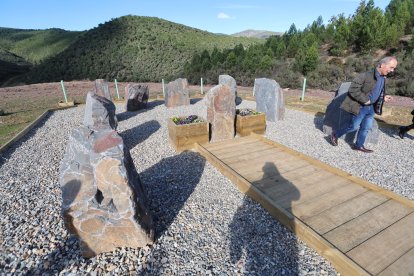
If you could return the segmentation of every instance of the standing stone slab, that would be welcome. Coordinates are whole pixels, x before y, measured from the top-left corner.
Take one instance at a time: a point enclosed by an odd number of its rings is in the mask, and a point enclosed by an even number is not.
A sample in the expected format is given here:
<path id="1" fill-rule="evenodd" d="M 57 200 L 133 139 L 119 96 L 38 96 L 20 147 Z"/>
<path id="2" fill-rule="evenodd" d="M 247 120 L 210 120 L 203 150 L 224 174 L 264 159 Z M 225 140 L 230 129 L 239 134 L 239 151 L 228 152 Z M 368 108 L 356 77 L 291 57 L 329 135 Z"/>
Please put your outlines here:
<path id="1" fill-rule="evenodd" d="M 107 80 L 103 79 L 96 79 L 95 82 L 95 91 L 97 95 L 104 97 L 111 101 L 112 101 L 112 97 L 110 93 L 109 86 Z"/>
<path id="2" fill-rule="evenodd" d="M 205 100 L 207 105 L 207 120 L 211 126 L 211 137 L 210 141 L 213 142 L 229 139 L 233 139 L 235 135 L 235 116 L 236 112 L 235 99 L 235 94 L 228 85 L 222 85 L 220 84 L 210 89 L 206 96 Z"/>
<path id="3" fill-rule="evenodd" d="M 183 78 L 180 78 L 176 80 L 171 82 L 170 82 L 166 85 L 165 94 L 165 106 L 168 107 L 175 107 L 185 105 L 190 105 L 189 90 L 187 79 Z"/>
<path id="4" fill-rule="evenodd" d="M 100 253 L 112 251 L 119 247 L 142 247 L 153 242 L 154 233 L 152 219 L 148 209 L 146 196 L 143 187 L 128 151 L 125 147 L 122 139 L 116 131 L 115 106 L 111 101 L 90 91 L 87 96 L 84 125 L 73 130 L 69 138 L 67 149 L 61 164 L 59 179 L 62 191 L 62 212 L 65 224 L 70 233 L 79 236 L 82 255 L 87 258 L 92 257 Z"/>
<path id="5" fill-rule="evenodd" d="M 279 84 L 274 80 L 265 78 L 258 78 L 260 79 L 255 79 L 254 88 L 256 100 L 256 109 L 257 111 L 266 113 L 266 120 L 273 122 L 284 119 L 284 115 L 285 111 L 283 93 L 281 89 Z"/>
<path id="6" fill-rule="evenodd" d="M 238 97 L 237 96 L 237 85 L 236 80 L 232 77 L 228 75 L 219 75 L 219 84 L 226 85 L 228 85 L 233 93 L 235 94 L 235 98 L 236 106 L 240 104 L 242 101 L 242 99 Z"/>
<path id="7" fill-rule="evenodd" d="M 83 126 L 74 130 L 70 136 L 68 147 L 60 168 L 60 181 L 63 199 L 62 212 L 65 224 L 68 230 L 79 237 L 81 244 L 81 252 L 84 257 L 89 258 L 101 253 L 113 251 L 118 247 L 142 247 L 153 242 L 152 219 L 147 208 L 145 194 L 129 153 L 125 150 L 122 138 L 113 129 L 106 129 L 98 131 L 93 131 L 87 127 Z"/>
<path id="8" fill-rule="evenodd" d="M 347 96 L 348 88 L 349 90 L 350 83 L 343 83 L 340 87 L 337 92 L 337 96 L 328 104 L 323 120 L 323 132 L 328 135 L 330 135 L 333 129 L 336 130 L 347 126 L 351 120 L 352 115 L 340 108 L 340 106 Z M 376 120 L 374 120 L 371 128 L 368 132 L 366 143 L 377 144 L 379 139 L 379 133 L 378 124 Z M 355 131 L 344 135 L 346 136 L 340 137 L 350 144 L 355 143 L 357 131 Z"/>
<path id="9" fill-rule="evenodd" d="M 97 129 L 110 128 L 116 130 L 118 122 L 116 116 L 115 117 L 116 108 L 113 102 L 104 97 L 98 95 L 93 92 L 88 92 L 86 99 L 86 103 L 83 124 L 88 127 L 92 129 Z"/>
<path id="10" fill-rule="evenodd" d="M 125 89 L 125 107 L 127 111 L 135 111 L 146 108 L 149 96 L 149 89 L 147 85 L 135 84 L 128 84 Z"/>

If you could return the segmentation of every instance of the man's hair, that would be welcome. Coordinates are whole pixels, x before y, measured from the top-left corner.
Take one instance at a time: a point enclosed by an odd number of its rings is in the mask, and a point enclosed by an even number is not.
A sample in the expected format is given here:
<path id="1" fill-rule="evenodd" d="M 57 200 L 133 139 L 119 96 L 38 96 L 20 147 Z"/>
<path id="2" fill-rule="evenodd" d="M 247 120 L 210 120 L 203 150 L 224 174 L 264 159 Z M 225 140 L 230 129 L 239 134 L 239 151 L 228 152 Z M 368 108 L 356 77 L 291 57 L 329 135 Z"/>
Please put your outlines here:
<path id="1" fill-rule="evenodd" d="M 378 62 L 377 67 L 379 67 L 383 64 L 389 64 L 391 61 L 396 60 L 398 60 L 393 56 L 388 56 L 383 58 Z"/>

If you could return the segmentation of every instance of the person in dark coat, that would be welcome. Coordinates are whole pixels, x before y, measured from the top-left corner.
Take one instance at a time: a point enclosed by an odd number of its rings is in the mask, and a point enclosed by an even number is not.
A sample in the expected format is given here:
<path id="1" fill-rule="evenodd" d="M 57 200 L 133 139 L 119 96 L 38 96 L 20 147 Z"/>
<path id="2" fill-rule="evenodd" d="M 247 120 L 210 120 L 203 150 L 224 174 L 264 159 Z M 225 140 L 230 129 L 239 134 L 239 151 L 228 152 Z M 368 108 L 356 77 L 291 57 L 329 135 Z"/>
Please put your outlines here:
<path id="1" fill-rule="evenodd" d="M 414 129 L 414 109 L 411 113 L 413 116 L 412 120 L 412 124 L 407 126 L 401 126 L 399 129 L 399 137 L 403 140 L 405 135 L 409 130 Z"/>
<path id="2" fill-rule="evenodd" d="M 334 130 L 329 137 L 332 145 L 337 146 L 338 144 L 338 138 L 348 133 L 358 130 L 356 142 L 352 149 L 366 153 L 372 152 L 372 150 L 365 148 L 364 144 L 369 130 L 371 128 L 375 114 L 381 115 L 384 102 L 391 100 L 391 96 L 385 95 L 385 79 L 388 74 L 394 71 L 397 66 L 397 59 L 394 57 L 385 57 L 378 62 L 377 66 L 369 71 L 360 74 L 353 80 L 348 92 L 347 96 L 341 105 L 342 109 L 352 114 L 351 119 L 348 125 L 342 129 Z"/>

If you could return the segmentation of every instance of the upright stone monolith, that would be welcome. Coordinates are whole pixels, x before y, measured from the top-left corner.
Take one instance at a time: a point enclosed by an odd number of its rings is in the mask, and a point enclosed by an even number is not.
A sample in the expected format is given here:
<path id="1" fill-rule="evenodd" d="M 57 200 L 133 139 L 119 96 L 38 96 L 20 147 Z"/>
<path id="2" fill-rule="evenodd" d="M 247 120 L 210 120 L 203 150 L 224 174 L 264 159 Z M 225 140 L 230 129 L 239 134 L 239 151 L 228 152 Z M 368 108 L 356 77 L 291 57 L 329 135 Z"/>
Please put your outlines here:
<path id="1" fill-rule="evenodd" d="M 170 82 L 166 85 L 165 94 L 165 106 L 168 107 L 175 107 L 185 105 L 190 105 L 189 90 L 187 79 L 183 78 L 179 78 L 174 81 Z"/>
<path id="2" fill-rule="evenodd" d="M 257 111 L 266 113 L 266 120 L 274 122 L 279 120 L 283 120 L 285 111 L 284 103 L 283 92 L 279 85 L 276 81 L 272 79 L 263 78 L 255 79 L 254 88 L 256 100 L 256 109 Z"/>
<path id="3" fill-rule="evenodd" d="M 112 101 L 112 97 L 110 93 L 108 82 L 107 80 L 103 79 L 96 79 L 95 82 L 95 93 L 100 96 L 104 97 L 111 101 Z"/>
<path id="4" fill-rule="evenodd" d="M 229 75 L 219 75 L 219 84 L 226 85 L 230 86 L 231 92 L 235 94 L 235 100 L 236 106 L 240 104 L 242 101 L 242 99 L 241 98 L 237 96 L 237 84 L 235 79 Z"/>
<path id="5" fill-rule="evenodd" d="M 323 132 L 328 135 L 330 135 L 333 129 L 336 130 L 347 126 L 350 122 L 352 114 L 345 111 L 340 108 L 340 106 L 347 96 L 348 90 L 352 82 L 346 82 L 341 84 L 341 85 L 336 92 L 336 97 L 328 104 L 323 120 Z M 368 133 L 366 140 L 366 143 L 377 144 L 379 139 L 379 134 L 378 123 L 374 120 L 371 128 Z M 340 137 L 350 144 L 354 143 L 356 137 L 357 131 L 344 135 L 346 136 Z"/>
<path id="6" fill-rule="evenodd" d="M 60 167 L 60 181 L 62 192 L 62 213 L 65 224 L 69 232 L 77 236 L 80 241 L 82 255 L 87 258 L 93 257 L 100 253 L 112 251 L 119 247 L 130 247 L 137 248 L 153 243 L 154 234 L 152 218 L 150 214 L 145 192 L 128 150 L 125 148 L 122 138 L 115 130 L 111 122 L 116 121 L 110 107 L 106 112 L 101 111 L 107 108 L 106 104 L 108 100 L 93 93 L 88 93 L 85 116 L 84 125 L 74 129 L 69 138 L 68 146 Z"/>
<path id="7" fill-rule="evenodd" d="M 125 89 L 125 107 L 127 111 L 135 111 L 146 108 L 149 96 L 149 89 L 147 85 L 135 84 L 128 84 Z"/>
<path id="8" fill-rule="evenodd" d="M 207 121 L 210 123 L 211 137 L 210 141 L 213 142 L 230 139 L 233 139 L 235 134 L 235 126 L 234 128 L 235 120 L 236 109 L 235 102 L 235 94 L 228 85 L 222 85 L 220 84 L 210 89 L 206 96 L 205 100 L 207 105 Z"/>
<path id="9" fill-rule="evenodd" d="M 87 94 L 83 124 L 93 130 L 100 129 L 110 128 L 116 130 L 118 123 L 115 113 L 116 112 L 116 108 L 113 102 L 104 97 L 98 95 L 93 92 L 88 92 Z"/>

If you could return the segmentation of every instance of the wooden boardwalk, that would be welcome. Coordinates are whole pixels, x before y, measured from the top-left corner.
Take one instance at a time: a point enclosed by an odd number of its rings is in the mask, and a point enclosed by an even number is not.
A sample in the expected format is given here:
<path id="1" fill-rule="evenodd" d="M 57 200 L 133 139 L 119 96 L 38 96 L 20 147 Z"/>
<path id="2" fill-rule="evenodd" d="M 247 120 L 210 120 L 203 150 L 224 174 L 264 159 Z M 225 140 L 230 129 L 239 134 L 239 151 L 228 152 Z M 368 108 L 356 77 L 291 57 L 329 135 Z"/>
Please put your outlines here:
<path id="1" fill-rule="evenodd" d="M 226 141 L 201 145 L 197 145 L 197 149 L 202 155 L 235 183 L 241 191 L 252 197 L 301 239 L 330 261 L 342 275 L 414 275 L 414 202 L 359 178 L 257 135 L 253 135 Z"/>

